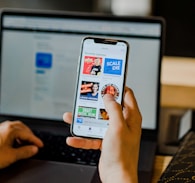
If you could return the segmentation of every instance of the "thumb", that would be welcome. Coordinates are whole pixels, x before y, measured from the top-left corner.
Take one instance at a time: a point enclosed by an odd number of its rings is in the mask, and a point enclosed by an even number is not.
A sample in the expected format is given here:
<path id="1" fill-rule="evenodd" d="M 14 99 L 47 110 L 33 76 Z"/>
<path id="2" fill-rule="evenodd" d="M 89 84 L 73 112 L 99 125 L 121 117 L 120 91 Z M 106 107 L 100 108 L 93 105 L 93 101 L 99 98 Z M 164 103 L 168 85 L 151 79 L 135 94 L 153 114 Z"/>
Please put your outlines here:
<path id="1" fill-rule="evenodd" d="M 121 124 L 117 122 L 122 121 L 124 121 L 120 119 L 123 119 L 122 106 L 118 103 L 117 103 L 112 95 L 108 94 L 106 94 L 103 99 L 104 99 L 104 103 L 106 110 L 108 113 L 110 121 L 113 121 L 111 122 L 115 124 L 113 125 L 118 125 Z"/>
<path id="2" fill-rule="evenodd" d="M 29 158 L 36 154 L 38 151 L 38 147 L 33 145 L 27 145 L 29 146 L 25 146 L 18 148 L 14 149 L 15 153 L 14 151 L 15 155 L 16 161 L 18 160 L 25 159 Z"/>

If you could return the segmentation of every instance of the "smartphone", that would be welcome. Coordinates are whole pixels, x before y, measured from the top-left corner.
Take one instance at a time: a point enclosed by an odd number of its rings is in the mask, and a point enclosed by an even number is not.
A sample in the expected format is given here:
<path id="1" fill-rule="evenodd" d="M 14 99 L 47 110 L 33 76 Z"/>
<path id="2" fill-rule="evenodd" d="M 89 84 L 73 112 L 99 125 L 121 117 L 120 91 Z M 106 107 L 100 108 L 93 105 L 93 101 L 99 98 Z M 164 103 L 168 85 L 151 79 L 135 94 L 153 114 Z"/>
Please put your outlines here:
<path id="1" fill-rule="evenodd" d="M 81 52 L 79 60 L 78 68 L 77 72 L 78 72 L 74 105 L 73 114 L 73 121 L 71 127 L 71 131 L 72 135 L 82 137 L 102 139 L 105 134 L 109 124 L 109 117 L 105 108 L 103 100 L 103 96 L 108 93 L 114 96 L 115 100 L 122 105 L 123 95 L 126 77 L 128 56 L 129 50 L 129 45 L 126 41 L 122 40 L 92 37 L 85 37 L 82 42 L 81 47 Z"/>

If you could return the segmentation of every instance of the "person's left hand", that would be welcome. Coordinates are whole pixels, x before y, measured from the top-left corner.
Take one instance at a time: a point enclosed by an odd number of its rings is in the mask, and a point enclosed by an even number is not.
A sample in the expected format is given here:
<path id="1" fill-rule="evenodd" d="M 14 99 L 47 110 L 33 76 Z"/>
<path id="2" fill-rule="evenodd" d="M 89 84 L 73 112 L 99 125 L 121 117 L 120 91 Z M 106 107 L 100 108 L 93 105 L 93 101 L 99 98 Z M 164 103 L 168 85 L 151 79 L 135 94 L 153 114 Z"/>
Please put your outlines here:
<path id="1" fill-rule="evenodd" d="M 25 125 L 22 122 L 18 121 L 10 122 L 12 121 L 7 121 L 0 123 L 0 169 L 4 168 L 21 159 L 24 159 L 29 158 L 34 155 L 38 152 L 38 148 L 42 147 L 43 145 L 42 141 L 32 133 L 32 131 Z M 16 142 L 21 145 L 20 146 L 16 148 L 17 147 L 13 147 L 15 141 Z M 23 145 L 24 141 L 26 145 Z"/>

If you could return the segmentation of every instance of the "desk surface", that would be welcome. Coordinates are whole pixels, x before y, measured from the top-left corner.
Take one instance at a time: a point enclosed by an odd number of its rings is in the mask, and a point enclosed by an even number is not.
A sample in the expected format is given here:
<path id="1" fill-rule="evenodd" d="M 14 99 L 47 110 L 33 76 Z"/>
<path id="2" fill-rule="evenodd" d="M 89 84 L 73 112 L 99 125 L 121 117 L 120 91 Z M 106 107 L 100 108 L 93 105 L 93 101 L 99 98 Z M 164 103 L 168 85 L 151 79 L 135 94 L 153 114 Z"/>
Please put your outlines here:
<path id="1" fill-rule="evenodd" d="M 189 109 L 195 109 L 195 58 L 172 57 L 164 57 L 162 62 L 161 83 L 162 84 L 161 91 L 161 106 L 164 107 L 184 108 Z"/>
<path id="2" fill-rule="evenodd" d="M 170 161 L 171 161 L 172 157 L 173 156 L 156 156 L 154 166 L 154 171 L 152 181 L 152 183 L 157 183 L 161 175 L 166 168 Z"/>

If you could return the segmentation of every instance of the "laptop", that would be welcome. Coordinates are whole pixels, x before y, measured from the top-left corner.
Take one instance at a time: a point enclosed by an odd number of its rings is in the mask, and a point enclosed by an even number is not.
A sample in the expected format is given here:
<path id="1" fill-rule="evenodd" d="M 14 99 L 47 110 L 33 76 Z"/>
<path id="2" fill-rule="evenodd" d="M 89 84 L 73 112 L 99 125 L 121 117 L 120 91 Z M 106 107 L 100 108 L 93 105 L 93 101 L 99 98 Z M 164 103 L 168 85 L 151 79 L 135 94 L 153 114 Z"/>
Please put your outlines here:
<path id="1" fill-rule="evenodd" d="M 130 45 L 130 51 L 127 80 L 126 84 L 133 90 L 143 117 L 142 128 L 142 134 L 139 163 L 139 182 L 151 182 L 153 166 L 157 145 L 158 126 L 159 122 L 160 80 L 161 61 L 163 52 L 164 28 L 164 23 L 163 19 L 155 17 L 118 17 L 109 15 L 105 15 L 69 12 L 57 12 L 32 10 L 12 9 L 3 9 L 1 12 L 1 26 L 0 85 L 0 115 L 1 121 L 7 120 L 21 120 L 33 130 L 43 134 L 49 132 L 54 136 L 62 136 L 66 137 L 70 135 L 69 130 L 69 126 L 64 123 L 62 119 L 63 113 L 67 111 L 72 111 L 78 59 L 80 51 L 81 40 L 86 36 L 94 36 L 121 39 L 126 40 Z M 28 160 L 20 161 L 5 169 L 0 171 L 1 181 L 12 183 L 38 182 L 64 182 L 68 183 L 81 182 L 100 182 L 96 164 L 91 162 L 87 164 L 82 161 L 78 164 L 74 162 L 63 162 L 56 159 L 52 160 L 35 157 Z M 97 151 L 92 151 L 91 154 L 99 153 Z M 80 157 L 73 153 L 79 160 Z"/>

